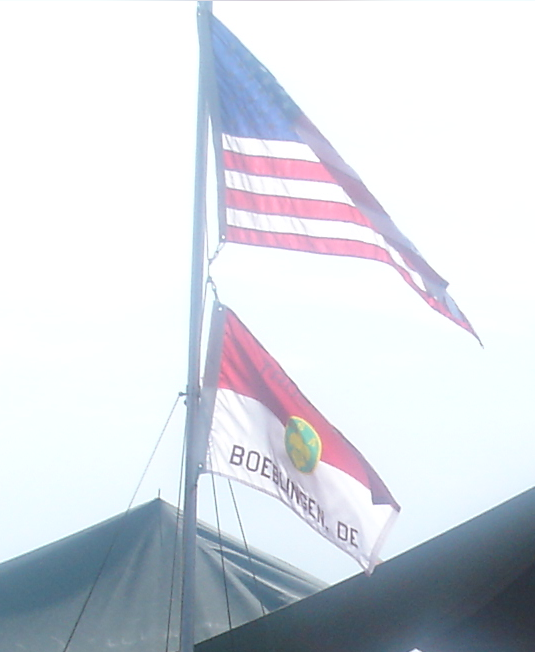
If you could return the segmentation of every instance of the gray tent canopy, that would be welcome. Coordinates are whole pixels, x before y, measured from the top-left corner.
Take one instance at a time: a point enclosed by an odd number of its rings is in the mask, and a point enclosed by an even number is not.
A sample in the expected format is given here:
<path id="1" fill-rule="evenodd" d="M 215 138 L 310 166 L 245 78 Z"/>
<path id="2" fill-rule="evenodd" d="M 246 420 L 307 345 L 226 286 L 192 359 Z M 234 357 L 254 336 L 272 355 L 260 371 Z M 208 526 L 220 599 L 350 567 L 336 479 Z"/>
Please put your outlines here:
<path id="1" fill-rule="evenodd" d="M 406 652 L 416 647 L 424 652 L 535 652 L 535 492 L 534 488 L 487 512 L 377 567 L 370 578 L 358 575 L 267 616 L 238 628 L 230 634 L 224 634 L 196 645 L 196 652 L 326 652 Z"/>
<path id="2" fill-rule="evenodd" d="M 62 652 L 98 571 L 114 538 L 115 543 L 69 647 L 69 652 L 101 652 L 107 648 L 127 652 L 161 652 L 166 649 L 166 641 L 177 514 L 175 507 L 157 499 L 135 509 L 0 565 L 0 652 Z M 264 609 L 270 612 L 313 593 L 325 586 L 322 582 L 273 557 L 251 548 L 248 554 L 244 545 L 232 537 L 223 534 L 221 540 L 233 627 L 259 617 Z M 229 629 L 219 536 L 215 529 L 199 522 L 197 542 L 197 581 L 196 640 L 202 640 Z M 178 650 L 179 606 L 178 587 L 173 600 L 169 650 Z"/>
<path id="3" fill-rule="evenodd" d="M 379 566 L 370 579 L 361 574 L 317 593 L 321 583 L 291 567 L 257 551 L 251 551 L 257 579 L 255 584 L 243 546 L 226 535 L 222 541 L 232 607 L 233 626 L 245 624 L 197 644 L 196 652 L 338 652 L 406 652 L 416 647 L 425 652 L 533 652 L 535 648 L 535 488 Z M 162 501 L 152 501 L 129 514 L 69 652 L 92 652 L 112 648 L 126 652 L 161 652 L 164 648 L 176 510 Z M 117 527 L 117 518 L 0 565 L 0 652 L 60 652 Z M 228 628 L 217 533 L 212 528 L 199 524 L 197 637 L 199 641 Z M 177 650 L 177 621 L 174 617 L 170 650 Z M 259 618 L 259 599 L 271 613 Z"/>

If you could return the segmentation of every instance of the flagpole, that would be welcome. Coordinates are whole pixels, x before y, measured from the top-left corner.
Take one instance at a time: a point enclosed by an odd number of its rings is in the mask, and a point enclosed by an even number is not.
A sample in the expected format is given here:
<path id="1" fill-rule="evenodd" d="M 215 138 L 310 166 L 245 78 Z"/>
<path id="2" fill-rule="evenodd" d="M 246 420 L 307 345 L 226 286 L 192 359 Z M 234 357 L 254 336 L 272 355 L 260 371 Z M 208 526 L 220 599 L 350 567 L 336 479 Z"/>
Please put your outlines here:
<path id="1" fill-rule="evenodd" d="M 199 420 L 201 332 L 202 327 L 206 198 L 206 181 L 208 134 L 208 118 L 207 95 L 204 80 L 204 56 L 208 27 L 208 21 L 212 8 L 212 1 L 202 1 L 197 3 L 197 18 L 199 38 L 199 78 L 197 118 L 194 206 L 193 219 L 190 305 L 189 352 L 187 394 L 187 408 L 185 430 L 185 443 L 186 451 L 182 543 L 182 575 L 180 641 L 180 652 L 193 652 L 194 644 L 196 535 L 197 525 L 197 485 L 199 473 L 199 461 L 195 453 L 195 441 Z"/>

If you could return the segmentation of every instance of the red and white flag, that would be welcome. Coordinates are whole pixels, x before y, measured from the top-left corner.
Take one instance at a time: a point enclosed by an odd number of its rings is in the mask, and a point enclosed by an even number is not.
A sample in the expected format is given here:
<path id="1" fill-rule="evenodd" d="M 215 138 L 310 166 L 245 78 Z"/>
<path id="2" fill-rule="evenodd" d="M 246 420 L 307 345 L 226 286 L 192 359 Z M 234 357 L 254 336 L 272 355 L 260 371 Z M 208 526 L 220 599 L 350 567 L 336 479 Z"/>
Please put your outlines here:
<path id="1" fill-rule="evenodd" d="M 279 499 L 320 534 L 356 559 L 369 575 L 376 564 L 381 545 L 400 508 L 380 478 L 363 456 L 303 395 L 295 384 L 229 308 L 217 306 L 218 315 L 212 324 L 201 410 L 212 415 L 204 470 L 241 482 Z"/>

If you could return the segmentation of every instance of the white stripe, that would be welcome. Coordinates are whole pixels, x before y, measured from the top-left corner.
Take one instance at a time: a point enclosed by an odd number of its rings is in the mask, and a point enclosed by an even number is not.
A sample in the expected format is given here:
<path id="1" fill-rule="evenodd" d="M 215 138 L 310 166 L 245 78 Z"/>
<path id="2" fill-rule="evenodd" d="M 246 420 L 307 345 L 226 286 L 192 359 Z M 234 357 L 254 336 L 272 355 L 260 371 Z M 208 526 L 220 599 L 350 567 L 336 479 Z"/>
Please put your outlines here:
<path id="1" fill-rule="evenodd" d="M 382 236 L 369 227 L 349 222 L 302 218 L 280 215 L 263 214 L 234 209 L 227 209 L 227 224 L 235 227 L 271 233 L 292 234 L 328 239 L 341 239 L 362 242 L 375 245 L 384 249 L 389 253 L 396 264 L 407 271 L 416 285 L 424 291 L 428 291 L 423 282 L 421 276 L 407 265 L 397 250 L 388 244 Z"/>
<path id="2" fill-rule="evenodd" d="M 251 138 L 243 138 L 222 134 L 223 142 L 223 149 L 239 154 L 286 159 L 319 162 L 324 162 L 336 168 L 345 174 L 361 182 L 359 175 L 346 163 L 322 135 L 313 133 L 306 127 L 298 125 L 295 130 L 304 139 L 304 143 L 290 141 L 266 140 Z M 319 156 L 314 153 L 318 152 Z"/>
<path id="3" fill-rule="evenodd" d="M 223 134 L 223 149 L 231 151 L 240 154 L 255 156 L 260 156 L 318 162 L 319 160 L 310 147 L 304 143 L 289 141 L 261 140 L 262 139 L 236 137 Z"/>
<path id="4" fill-rule="evenodd" d="M 409 273 L 414 283 L 425 292 L 430 292 L 442 301 L 450 297 L 437 285 L 436 290 L 423 284 L 422 277 L 405 263 L 396 249 L 387 244 L 377 231 L 372 231 L 378 235 L 374 238 L 369 234 L 355 234 L 354 228 L 359 226 L 348 224 L 340 227 L 341 235 L 331 235 L 320 232 L 323 227 L 316 228 L 317 220 L 311 229 L 301 218 L 286 218 L 295 222 L 292 226 L 266 226 L 266 221 L 256 214 L 251 212 L 248 225 L 244 216 L 233 216 L 233 213 L 243 213 L 228 209 L 228 224 L 265 231 L 272 231 L 324 237 L 337 237 L 376 244 L 387 250 L 397 264 Z M 271 177 L 255 176 L 228 170 L 226 174 L 228 187 L 263 194 L 271 194 L 279 196 L 293 196 L 305 199 L 313 199 L 337 201 L 354 206 L 354 203 L 340 186 L 324 182 L 277 179 Z M 307 144 L 290 141 L 277 141 L 235 137 L 223 133 L 223 148 L 236 153 L 277 158 L 321 162 Z M 358 174 L 343 161 L 327 141 L 310 132 L 306 127 L 299 127 L 298 132 L 303 138 L 314 144 L 325 161 L 360 181 Z M 394 228 L 396 232 L 392 236 L 410 248 L 414 248 L 393 224 L 388 224 L 389 228 Z M 364 210 L 370 219 L 377 218 L 377 213 L 368 207 Z M 274 224 L 282 218 L 278 216 L 270 216 Z M 452 306 L 452 314 L 458 314 L 458 307 Z"/>
<path id="5" fill-rule="evenodd" d="M 291 217 L 292 216 L 263 214 L 234 209 L 227 209 L 227 223 L 231 226 L 256 230 L 260 231 L 302 235 L 328 239 L 332 238 L 359 241 L 377 245 L 385 249 L 389 246 L 380 235 L 368 227 L 349 222 Z"/>
<path id="6" fill-rule="evenodd" d="M 339 184 L 325 182 L 289 179 L 253 175 L 226 169 L 225 174 L 226 184 L 228 188 L 260 194 L 337 202 L 355 206 Z"/>
<path id="7" fill-rule="evenodd" d="M 298 135 L 310 146 L 312 151 L 316 153 L 321 161 L 336 168 L 345 174 L 361 182 L 359 175 L 348 165 L 345 162 L 324 137 L 318 132 L 312 131 L 309 127 L 302 124 L 296 124 L 295 129 Z"/>

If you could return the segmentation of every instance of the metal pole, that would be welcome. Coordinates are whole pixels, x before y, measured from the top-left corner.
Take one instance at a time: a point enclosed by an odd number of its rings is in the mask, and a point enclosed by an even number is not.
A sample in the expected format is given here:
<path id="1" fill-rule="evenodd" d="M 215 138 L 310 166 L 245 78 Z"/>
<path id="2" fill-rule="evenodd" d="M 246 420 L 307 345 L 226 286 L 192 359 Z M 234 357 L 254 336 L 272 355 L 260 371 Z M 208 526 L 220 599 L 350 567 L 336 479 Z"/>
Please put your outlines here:
<path id="1" fill-rule="evenodd" d="M 197 16 L 200 47 L 199 62 L 199 79 L 196 148 L 194 205 L 192 247 L 188 376 L 187 393 L 187 409 L 185 429 L 185 441 L 186 451 L 184 501 L 182 540 L 183 544 L 180 637 L 180 652 L 194 652 L 195 588 L 196 527 L 197 523 L 197 484 L 199 472 L 199 461 L 195 453 L 195 438 L 198 427 L 200 384 L 200 358 L 203 303 L 204 257 L 206 201 L 206 178 L 208 135 L 208 111 L 203 69 L 205 44 L 209 26 L 208 22 L 212 7 L 212 2 L 198 2 Z"/>

